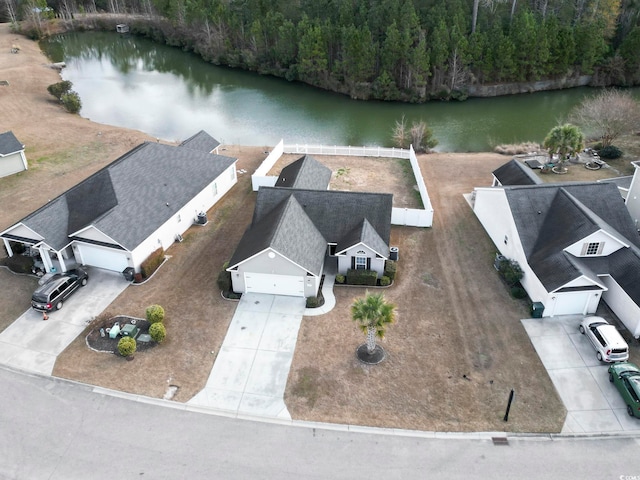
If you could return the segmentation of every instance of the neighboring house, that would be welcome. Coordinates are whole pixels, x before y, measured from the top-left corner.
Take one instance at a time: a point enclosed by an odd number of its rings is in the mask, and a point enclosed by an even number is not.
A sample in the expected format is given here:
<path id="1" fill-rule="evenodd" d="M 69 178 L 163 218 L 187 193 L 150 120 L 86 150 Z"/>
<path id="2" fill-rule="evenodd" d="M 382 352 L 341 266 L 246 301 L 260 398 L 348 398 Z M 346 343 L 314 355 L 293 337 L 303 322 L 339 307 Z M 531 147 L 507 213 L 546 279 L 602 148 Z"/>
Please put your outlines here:
<path id="1" fill-rule="evenodd" d="M 625 203 L 637 230 L 640 230 L 640 162 L 631 162 L 635 169 L 634 173 L 628 185 L 619 186 L 622 194 L 625 199 Z M 626 186 L 626 192 L 624 191 Z"/>
<path id="2" fill-rule="evenodd" d="M 493 178 L 492 186 L 513 185 L 534 185 L 543 183 L 537 175 L 533 173 L 532 169 L 516 159 L 512 159 L 512 160 L 503 165 L 492 172 Z"/>
<path id="3" fill-rule="evenodd" d="M 540 302 L 544 305 L 543 316 L 595 313 L 601 297 L 635 337 L 640 336 L 640 238 L 615 184 L 606 182 L 578 183 L 475 188 L 473 210 L 502 255 L 519 263 L 524 273 L 521 283 L 533 302 Z"/>
<path id="4" fill-rule="evenodd" d="M 87 265 L 117 271 L 132 267 L 138 273 L 141 263 L 158 248 L 168 249 L 198 218 L 199 214 L 208 210 L 237 182 L 236 159 L 202 152 L 185 146 L 173 146 L 147 142 L 138 146 L 99 171 L 46 204 L 0 234 L 9 255 L 13 255 L 12 242 L 24 244 L 32 254 L 40 257 L 46 271 L 58 270 L 65 271 L 77 264 Z"/>
<path id="5" fill-rule="evenodd" d="M 28 169 L 27 160 L 24 151 L 25 147 L 15 136 L 11 131 L 10 131 L 0 134 L 0 177 L 11 175 Z"/>
<path id="6" fill-rule="evenodd" d="M 305 185 L 317 188 L 261 187 L 258 192 L 252 223 L 243 236 L 228 265 L 234 292 L 251 292 L 310 297 L 317 295 L 326 259 L 337 262 L 338 273 L 346 274 L 348 269 L 370 269 L 383 276 L 386 261 L 389 257 L 389 243 L 393 194 L 383 194 L 327 190 L 331 171 L 306 155 L 284 169 L 275 185 Z"/>
<path id="7" fill-rule="evenodd" d="M 203 130 L 202 130 L 184 141 L 180 144 L 181 147 L 185 147 L 205 153 L 219 154 L 219 150 L 220 142 Z"/>

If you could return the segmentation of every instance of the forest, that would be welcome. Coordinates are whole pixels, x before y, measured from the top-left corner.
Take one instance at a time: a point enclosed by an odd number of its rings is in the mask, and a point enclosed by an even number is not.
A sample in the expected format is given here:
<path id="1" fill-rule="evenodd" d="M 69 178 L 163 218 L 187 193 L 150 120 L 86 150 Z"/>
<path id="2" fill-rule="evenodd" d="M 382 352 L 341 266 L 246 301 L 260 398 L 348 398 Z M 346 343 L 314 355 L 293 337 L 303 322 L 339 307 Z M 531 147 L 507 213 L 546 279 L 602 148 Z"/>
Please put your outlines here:
<path id="1" fill-rule="evenodd" d="M 131 32 L 197 53 L 211 63 L 277 76 L 348 95 L 353 98 L 411 102 L 422 102 L 434 99 L 466 99 L 473 86 L 504 84 L 550 80 L 569 85 L 578 80 L 593 86 L 631 86 L 640 84 L 640 0 L 89 0 L 5 0 L 10 20 L 28 19 L 48 6 L 56 17 L 72 22 L 79 14 L 104 12 L 131 15 Z"/>

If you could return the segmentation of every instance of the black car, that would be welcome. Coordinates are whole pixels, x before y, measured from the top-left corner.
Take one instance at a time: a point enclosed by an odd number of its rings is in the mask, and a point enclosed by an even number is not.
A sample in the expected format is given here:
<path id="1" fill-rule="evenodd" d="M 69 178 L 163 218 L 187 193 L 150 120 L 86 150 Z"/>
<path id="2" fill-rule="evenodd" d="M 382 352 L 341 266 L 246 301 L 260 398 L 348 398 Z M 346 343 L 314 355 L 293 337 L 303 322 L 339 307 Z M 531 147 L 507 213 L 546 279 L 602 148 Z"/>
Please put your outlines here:
<path id="1" fill-rule="evenodd" d="M 55 275 L 45 283 L 37 288 L 32 295 L 31 305 L 33 309 L 43 312 L 49 312 L 61 309 L 65 300 L 78 288 L 87 284 L 88 279 L 88 275 L 86 271 L 80 268 L 77 268 L 64 273 Z"/>

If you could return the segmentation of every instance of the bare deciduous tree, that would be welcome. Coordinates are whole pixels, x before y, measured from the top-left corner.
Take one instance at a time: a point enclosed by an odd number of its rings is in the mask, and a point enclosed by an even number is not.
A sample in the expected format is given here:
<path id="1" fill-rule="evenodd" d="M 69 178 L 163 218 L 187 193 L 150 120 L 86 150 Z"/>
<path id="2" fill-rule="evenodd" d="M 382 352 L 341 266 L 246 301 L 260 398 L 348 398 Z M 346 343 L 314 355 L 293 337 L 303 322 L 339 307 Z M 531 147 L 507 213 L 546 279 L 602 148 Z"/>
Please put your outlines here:
<path id="1" fill-rule="evenodd" d="M 608 89 L 593 97 L 585 100 L 573 110 L 570 116 L 571 121 L 579 125 L 591 136 L 599 137 L 603 147 L 611 145 L 620 135 L 640 129 L 640 104 L 632 97 L 630 93 L 612 89 Z"/>

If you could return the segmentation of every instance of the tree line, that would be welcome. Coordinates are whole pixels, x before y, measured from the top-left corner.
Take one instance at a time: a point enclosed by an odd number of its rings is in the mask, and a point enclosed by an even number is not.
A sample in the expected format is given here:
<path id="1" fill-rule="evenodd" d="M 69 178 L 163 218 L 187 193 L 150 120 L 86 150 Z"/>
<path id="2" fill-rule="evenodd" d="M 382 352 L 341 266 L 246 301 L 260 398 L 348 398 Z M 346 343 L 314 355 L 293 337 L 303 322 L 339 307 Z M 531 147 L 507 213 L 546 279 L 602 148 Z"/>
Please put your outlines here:
<path id="1" fill-rule="evenodd" d="M 33 7 L 19 9 L 36 3 L 50 7 L 57 15 L 70 20 L 79 12 L 103 12 L 144 15 L 154 21 L 131 21 L 131 31 L 195 52 L 210 62 L 276 76 L 349 95 L 354 98 L 417 102 L 433 99 L 466 98 L 470 86 L 571 78 L 588 75 L 595 86 L 627 86 L 640 84 L 640 0 L 297 0 L 133 0 L 4 0 L 15 11 L 33 15 Z"/>

